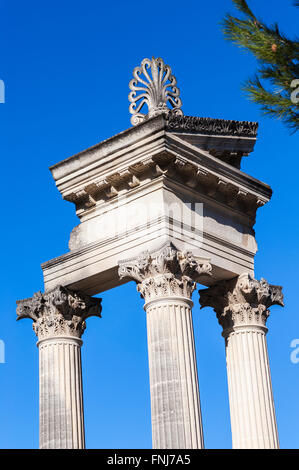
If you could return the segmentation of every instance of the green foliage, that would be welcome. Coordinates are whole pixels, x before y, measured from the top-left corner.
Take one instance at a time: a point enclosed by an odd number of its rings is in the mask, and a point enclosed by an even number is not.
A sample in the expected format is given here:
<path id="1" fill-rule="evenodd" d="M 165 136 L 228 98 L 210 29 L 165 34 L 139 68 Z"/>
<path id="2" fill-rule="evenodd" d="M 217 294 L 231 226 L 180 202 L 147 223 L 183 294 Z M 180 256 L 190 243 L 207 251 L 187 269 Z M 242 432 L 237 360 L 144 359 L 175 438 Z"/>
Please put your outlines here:
<path id="1" fill-rule="evenodd" d="M 227 14 L 223 22 L 223 30 L 225 38 L 231 41 L 243 49 L 252 52 L 258 61 L 258 68 L 255 77 L 249 80 L 244 84 L 243 88 L 251 100 L 259 104 L 264 114 L 280 119 L 288 126 L 295 131 L 299 130 L 299 103 L 294 95 L 294 80 L 299 79 L 299 39 L 291 40 L 281 32 L 278 25 L 268 26 L 256 17 L 248 5 L 246 0 L 232 0 L 235 6 L 243 15 L 242 19 Z M 295 1 L 294 5 L 299 7 L 299 1 Z M 295 87 L 299 89 L 299 81 Z"/>

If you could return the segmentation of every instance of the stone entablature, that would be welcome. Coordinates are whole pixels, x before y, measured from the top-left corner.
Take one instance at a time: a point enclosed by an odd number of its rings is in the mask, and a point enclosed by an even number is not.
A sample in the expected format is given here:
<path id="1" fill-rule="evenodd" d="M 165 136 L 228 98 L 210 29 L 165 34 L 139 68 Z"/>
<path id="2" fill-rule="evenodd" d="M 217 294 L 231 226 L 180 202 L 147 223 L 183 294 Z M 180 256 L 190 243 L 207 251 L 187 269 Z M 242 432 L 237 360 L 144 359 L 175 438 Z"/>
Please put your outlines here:
<path id="1" fill-rule="evenodd" d="M 208 307 L 212 307 L 216 313 L 219 323 L 223 328 L 223 334 L 225 335 L 233 329 L 240 327 L 260 326 L 265 329 L 267 320 L 270 314 L 269 308 L 273 305 L 278 305 L 283 306 L 283 300 L 282 287 L 269 284 L 263 277 L 259 282 L 246 272 L 238 277 L 230 280 L 224 280 L 207 289 L 199 290 L 201 308 Z"/>
<path id="2" fill-rule="evenodd" d="M 269 186 L 247 175 L 231 164 L 222 160 L 238 158 L 252 151 L 256 138 L 253 124 L 252 135 L 238 135 L 239 130 L 250 129 L 250 124 L 223 123 L 223 128 L 215 120 L 215 135 L 211 134 L 211 126 L 206 122 L 207 132 L 198 133 L 182 128 L 183 124 L 190 127 L 189 122 L 199 126 L 199 121 L 193 120 L 176 121 L 180 129 L 174 129 L 175 118 L 163 114 L 152 118 L 68 159 L 53 166 L 51 170 L 59 190 L 64 198 L 75 203 L 80 223 L 71 233 L 69 244 L 70 252 L 43 265 L 46 289 L 52 289 L 56 282 L 74 289 L 86 290 L 91 294 L 119 285 L 120 281 L 117 275 L 117 262 L 121 259 L 135 256 L 142 250 L 141 239 L 145 245 L 145 249 L 153 249 L 154 243 L 161 244 L 169 239 L 180 245 L 187 240 L 192 252 L 200 250 L 199 256 L 210 259 L 216 279 L 230 278 L 245 271 L 253 272 L 253 259 L 256 249 L 253 227 L 257 209 L 269 201 L 272 192 Z M 122 224 L 124 208 L 131 214 L 138 212 L 141 205 L 145 208 L 136 226 Z M 184 225 L 184 234 L 179 228 L 183 211 L 196 220 L 196 227 L 201 227 L 197 232 Z M 203 211 L 200 217 L 188 205 L 203 204 Z M 178 207 L 171 221 L 168 216 L 170 205 Z M 151 203 L 157 204 L 158 210 L 145 212 Z M 227 129 L 228 135 L 222 134 L 219 129 Z M 115 229 L 115 221 L 120 221 Z M 223 249 L 227 253 L 223 259 Z M 132 217 L 129 222 L 137 219 Z"/>
<path id="3" fill-rule="evenodd" d="M 85 294 L 72 291 L 64 286 L 58 286 L 51 291 L 43 293 L 39 292 L 35 293 L 33 297 L 17 301 L 17 320 L 25 318 L 29 318 L 33 320 L 33 328 L 39 340 L 54 337 L 68 336 L 81 338 L 86 326 L 85 320 L 91 316 L 96 316 L 101 317 L 101 299 L 89 296 Z"/>
<path id="4" fill-rule="evenodd" d="M 209 258 L 213 269 L 213 280 L 208 275 L 203 281 L 203 285 L 210 285 L 220 279 L 229 279 L 244 272 L 253 273 L 256 244 L 253 227 L 257 209 L 269 201 L 272 192 L 269 186 L 242 172 L 238 169 L 241 158 L 252 151 L 256 142 L 257 123 L 182 116 L 180 112 L 169 112 L 169 95 L 162 81 L 167 77 L 160 73 L 162 69 L 171 76 L 171 71 L 158 59 L 144 61 L 145 72 L 151 66 L 154 71 L 153 82 L 146 80 L 158 93 L 151 102 L 151 92 L 146 89 L 147 104 L 151 110 L 141 123 L 69 158 L 52 166 L 50 171 L 63 198 L 75 204 L 80 224 L 72 230 L 69 242 L 69 252 L 42 265 L 46 290 L 53 288 L 57 283 L 92 294 L 117 286 L 122 282 L 117 275 L 119 260 L 134 257 L 146 249 L 151 251 L 168 240 L 173 241 L 179 250 L 189 246 L 191 251 L 204 259 Z M 187 224 L 181 214 L 187 215 Z"/>
<path id="5" fill-rule="evenodd" d="M 211 186 L 211 194 L 218 195 L 218 181 L 226 194 L 234 193 L 233 197 L 228 197 L 228 202 L 236 200 L 235 194 L 247 201 L 253 207 L 252 211 L 269 200 L 271 193 L 269 186 L 241 172 L 233 162 L 235 157 L 238 163 L 242 155 L 247 154 L 252 151 L 256 139 L 255 135 L 244 136 L 232 133 L 231 129 L 236 129 L 237 121 L 223 121 L 223 129 L 228 129 L 228 134 L 214 135 L 180 129 L 180 120 L 175 130 L 175 119 L 191 119 L 187 116 L 174 118 L 170 122 L 168 116 L 160 115 L 94 146 L 51 167 L 52 174 L 64 199 L 74 202 L 77 207 L 77 214 L 81 217 L 97 204 L 101 204 L 120 194 L 123 194 L 141 185 L 143 180 L 151 179 L 166 171 L 169 178 L 172 170 L 182 182 L 200 191 L 202 187 Z M 215 119 L 215 129 L 221 129 L 220 125 Z M 251 128 L 243 123 L 240 128 Z M 207 124 L 208 129 L 212 126 Z"/>
<path id="6" fill-rule="evenodd" d="M 212 266 L 214 280 L 229 279 L 244 272 L 253 272 L 253 261 L 256 250 L 256 245 L 253 227 L 257 208 L 269 201 L 272 192 L 269 186 L 240 171 L 235 165 L 225 162 L 226 158 L 234 159 L 252 151 L 256 137 L 243 122 L 239 129 L 231 122 L 222 125 L 229 135 L 219 134 L 219 123 L 214 123 L 219 135 L 170 128 L 170 117 L 163 114 L 147 120 L 97 145 L 53 166 L 51 170 L 59 190 L 64 198 L 75 203 L 81 223 L 70 233 L 69 252 L 42 265 L 46 290 L 53 288 L 57 283 L 92 294 L 117 286 L 121 283 L 117 274 L 119 260 L 136 256 L 145 249 L 151 250 L 170 239 L 180 250 L 187 241 L 191 251 L 204 259 L 209 258 Z M 195 231 L 188 222 L 181 231 L 182 213 L 187 214 L 188 221 L 196 220 Z M 248 135 L 237 135 L 242 126 L 248 129 Z M 202 205 L 202 214 L 196 213 L 195 205 Z M 208 275 L 203 285 L 211 285 Z M 133 216 L 124 217 L 124 209 Z M 175 211 L 169 212 L 169 206 L 177 207 Z"/>
<path id="7" fill-rule="evenodd" d="M 244 178 L 234 179 L 226 172 L 216 174 L 205 167 L 181 156 L 176 156 L 171 152 L 162 152 L 154 156 L 148 157 L 135 164 L 129 165 L 121 171 L 113 172 L 98 182 L 90 182 L 83 188 L 64 196 L 65 199 L 76 204 L 77 214 L 82 214 L 98 205 L 102 205 L 114 198 L 140 186 L 149 179 L 153 180 L 160 176 L 176 180 L 202 194 L 247 214 L 254 219 L 257 209 L 269 201 L 271 194 L 271 190 L 259 185 L 253 185 Z"/>
<path id="8" fill-rule="evenodd" d="M 127 278 L 135 280 L 137 284 L 137 289 L 146 302 L 156 299 L 172 296 L 182 296 L 190 299 L 194 290 L 196 289 L 196 283 L 202 275 L 210 275 L 212 268 L 208 260 L 203 260 L 195 257 L 188 251 L 183 252 L 178 250 L 172 243 L 166 243 L 164 246 L 153 252 L 146 251 L 136 258 L 129 260 L 120 261 L 119 266 L 119 274 L 120 278 Z"/>

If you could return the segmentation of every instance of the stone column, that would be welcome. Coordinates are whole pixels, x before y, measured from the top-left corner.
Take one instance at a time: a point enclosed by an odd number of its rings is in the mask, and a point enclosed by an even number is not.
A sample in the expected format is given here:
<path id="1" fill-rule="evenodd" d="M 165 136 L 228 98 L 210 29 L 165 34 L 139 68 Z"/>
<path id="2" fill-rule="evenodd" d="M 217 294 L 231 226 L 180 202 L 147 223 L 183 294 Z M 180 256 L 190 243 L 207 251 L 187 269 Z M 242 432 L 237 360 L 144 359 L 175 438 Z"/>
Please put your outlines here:
<path id="1" fill-rule="evenodd" d="M 33 319 L 33 329 L 38 337 L 39 357 L 39 398 L 40 420 L 40 449 L 85 449 L 81 356 L 82 335 L 86 326 L 85 319 L 93 315 L 101 317 L 101 299 L 90 297 L 84 294 L 74 292 L 62 286 L 58 286 L 53 290 L 43 294 L 39 292 L 29 299 L 25 299 L 17 302 L 17 319 L 28 318 Z"/>
<path id="2" fill-rule="evenodd" d="M 276 304 L 283 306 L 282 287 L 271 285 L 263 279 L 257 281 L 248 274 L 244 274 L 229 281 L 223 281 L 210 288 L 199 291 L 201 307 L 209 306 L 213 308 L 217 315 L 218 320 L 223 329 L 222 335 L 225 339 L 228 384 L 229 394 L 233 449 L 279 449 L 279 444 L 272 389 L 266 338 L 267 329 L 265 324 L 269 315 L 269 307 Z"/>
<path id="3" fill-rule="evenodd" d="M 152 432 L 153 447 L 158 449 L 203 448 L 203 436 L 197 370 L 191 309 L 193 305 L 191 298 L 192 293 L 196 286 L 196 282 L 202 274 L 209 274 L 211 269 L 210 264 L 203 260 L 195 259 L 190 253 L 178 251 L 172 244 L 166 244 L 160 249 L 153 253 L 145 252 L 135 259 L 120 262 L 119 273 L 121 277 L 129 277 L 137 282 L 137 289 L 144 299 L 147 322 L 148 347 L 151 402 Z"/>

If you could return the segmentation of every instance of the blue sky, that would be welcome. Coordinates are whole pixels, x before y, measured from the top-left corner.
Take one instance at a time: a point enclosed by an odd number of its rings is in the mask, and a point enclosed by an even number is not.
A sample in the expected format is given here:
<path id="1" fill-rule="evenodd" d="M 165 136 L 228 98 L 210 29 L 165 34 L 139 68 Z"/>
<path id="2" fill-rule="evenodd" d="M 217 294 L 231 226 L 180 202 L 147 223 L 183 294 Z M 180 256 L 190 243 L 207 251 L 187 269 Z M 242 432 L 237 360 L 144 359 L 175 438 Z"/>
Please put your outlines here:
<path id="1" fill-rule="evenodd" d="M 78 222 L 73 204 L 62 200 L 49 171 L 49 166 L 129 127 L 128 85 L 133 69 L 144 57 L 161 56 L 173 69 L 180 87 L 184 113 L 188 115 L 259 121 L 259 135 L 254 153 L 244 159 L 242 170 L 271 185 L 274 191 L 271 202 L 259 210 L 255 228 L 259 249 L 256 258 L 256 278 L 265 277 L 269 282 L 284 285 L 285 309 L 273 307 L 269 322 L 268 344 L 281 448 L 298 448 L 299 387 L 299 364 L 290 362 L 291 340 L 299 338 L 298 319 L 298 209 L 299 135 L 292 135 L 278 122 L 262 117 L 257 107 L 246 100 L 239 85 L 254 72 L 255 60 L 223 39 L 219 24 L 226 11 L 234 11 L 230 0 L 159 2 L 116 1 L 110 2 L 65 0 L 46 2 L 0 1 L 2 17 L 0 75 L 6 86 L 6 103 L 0 105 L 0 151 L 2 168 L 1 241 L 2 250 L 1 317 L 0 337 L 6 345 L 6 364 L 0 364 L 0 448 L 36 448 L 38 444 L 38 351 L 30 320 L 16 323 L 15 301 L 43 289 L 41 263 L 68 251 L 69 233 Z M 89 318 L 82 351 L 87 448 L 151 448 L 150 413 L 145 314 L 134 284 L 130 283 L 103 294 L 103 319 Z M 224 344 L 214 313 L 209 309 L 199 310 L 198 297 L 195 292 L 194 322 L 206 448 L 230 448 L 231 444 Z M 250 4 L 257 14 L 270 23 L 278 20 L 282 29 L 294 36 L 298 31 L 299 10 L 293 8 L 290 0 L 251 0 Z"/>

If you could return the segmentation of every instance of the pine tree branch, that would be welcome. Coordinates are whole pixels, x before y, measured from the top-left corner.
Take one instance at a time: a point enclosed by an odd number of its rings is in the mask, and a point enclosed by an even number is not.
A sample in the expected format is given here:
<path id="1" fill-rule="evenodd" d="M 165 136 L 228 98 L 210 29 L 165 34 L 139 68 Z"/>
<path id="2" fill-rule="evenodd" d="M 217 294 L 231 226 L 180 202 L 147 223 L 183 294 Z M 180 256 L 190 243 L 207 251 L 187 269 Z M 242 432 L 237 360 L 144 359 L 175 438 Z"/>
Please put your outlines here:
<path id="1" fill-rule="evenodd" d="M 243 88 L 249 96 L 250 99 L 260 105 L 263 113 L 282 120 L 286 124 L 295 130 L 299 130 L 299 103 L 292 103 L 291 96 L 292 91 L 291 84 L 293 80 L 299 78 L 299 40 L 291 40 L 280 31 L 278 24 L 272 26 L 268 26 L 256 18 L 256 17 L 249 7 L 246 0 L 232 0 L 237 9 L 246 17 L 242 19 L 227 14 L 222 23 L 225 38 L 244 50 L 253 53 L 257 60 L 259 65 L 255 79 L 248 80 Z M 267 90 L 263 85 L 262 80 L 266 82 L 270 85 Z M 299 0 L 295 0 L 295 6 L 299 7 Z"/>
<path id="2" fill-rule="evenodd" d="M 234 5 L 235 3 L 236 8 L 247 16 L 254 20 L 256 20 L 256 18 L 248 6 L 246 1 L 244 0 L 233 0 Z"/>
<path id="3" fill-rule="evenodd" d="M 280 93 L 276 93 L 276 94 L 265 89 L 257 75 L 256 77 L 247 81 L 242 88 L 249 96 L 252 101 L 260 105 L 264 114 L 280 120 L 296 132 L 299 126 L 299 108 L 291 102 L 290 98 L 284 96 Z"/>

